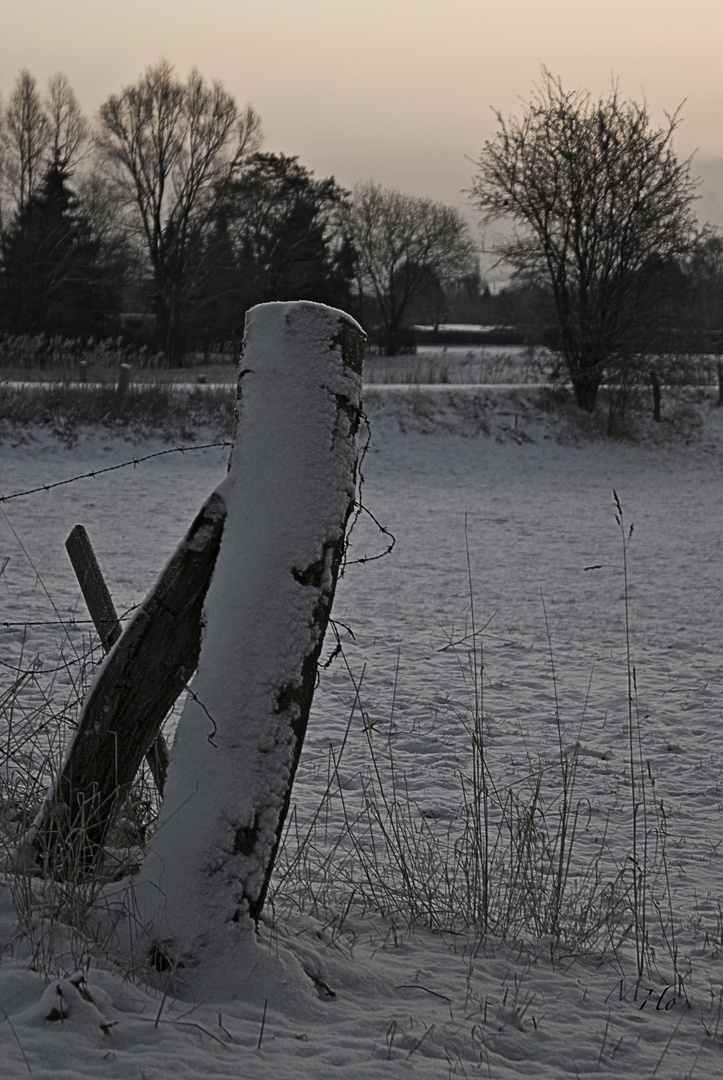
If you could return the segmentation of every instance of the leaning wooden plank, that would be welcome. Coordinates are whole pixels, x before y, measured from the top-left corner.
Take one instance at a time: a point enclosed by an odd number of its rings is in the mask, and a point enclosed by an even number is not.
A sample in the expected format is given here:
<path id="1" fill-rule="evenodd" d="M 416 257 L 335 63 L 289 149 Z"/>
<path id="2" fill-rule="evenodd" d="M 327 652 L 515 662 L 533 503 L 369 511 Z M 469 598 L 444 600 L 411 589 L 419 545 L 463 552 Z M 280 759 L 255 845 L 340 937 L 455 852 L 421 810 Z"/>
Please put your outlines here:
<path id="1" fill-rule="evenodd" d="M 106 583 L 87 532 L 82 524 L 77 524 L 66 539 L 65 547 L 79 582 L 82 593 L 105 653 L 109 652 L 123 632 L 110 592 Z M 159 794 L 162 798 L 169 757 L 168 750 L 163 734 L 159 731 L 145 755 Z"/>
<path id="2" fill-rule="evenodd" d="M 142 760 L 166 716 L 196 668 L 200 647 L 203 605 L 219 549 L 226 513 L 224 498 L 215 492 L 207 501 L 153 589 L 107 657 L 86 698 L 77 731 L 52 794 L 45 807 L 31 843 L 49 871 L 61 875 L 90 864 L 100 851 L 116 808 L 128 792 Z"/>

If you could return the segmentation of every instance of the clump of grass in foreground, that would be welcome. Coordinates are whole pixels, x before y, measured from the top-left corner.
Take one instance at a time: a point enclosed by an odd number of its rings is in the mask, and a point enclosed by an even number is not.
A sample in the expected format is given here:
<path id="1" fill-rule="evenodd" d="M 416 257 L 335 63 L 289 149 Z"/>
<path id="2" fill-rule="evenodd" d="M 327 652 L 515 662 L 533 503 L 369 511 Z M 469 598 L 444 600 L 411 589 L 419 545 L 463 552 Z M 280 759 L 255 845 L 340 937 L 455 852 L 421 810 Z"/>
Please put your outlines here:
<path id="1" fill-rule="evenodd" d="M 101 654 L 96 640 L 80 643 L 68 638 L 61 642 L 53 659 L 45 663 L 36 655 L 28 656 L 23 646 L 14 664 L 0 667 L 0 871 L 9 887 L 17 919 L 13 948 L 20 946 L 31 967 L 49 976 L 67 975 L 87 966 L 92 957 L 108 952 L 118 919 L 123 917 L 122 905 L 108 901 L 103 891 L 110 881 L 126 876 L 137 865 L 157 812 L 157 795 L 145 767 L 120 812 L 102 866 L 92 867 L 63 865 L 63 874 L 54 874 L 54 853 L 36 863 L 23 844 L 59 771 L 66 743 L 75 729 L 83 698 Z"/>
<path id="2" fill-rule="evenodd" d="M 479 681 L 470 666 L 470 708 L 466 714 L 456 708 L 451 719 L 464 724 L 470 741 L 467 766 L 461 769 L 450 821 L 436 820 L 414 799 L 408 778 L 396 762 L 391 740 L 381 729 L 371 727 L 361 701 L 363 686 L 355 680 L 355 704 L 348 720 L 347 739 L 356 721 L 362 720 L 369 758 L 356 794 L 340 779 L 344 747 L 329 752 L 327 789 L 309 821 L 302 822 L 292 813 L 279 860 L 272 900 L 280 919 L 285 905 L 321 915 L 339 929 L 353 905 L 385 917 L 395 938 L 400 929 L 422 925 L 441 931 L 514 941 L 527 945 L 546 940 L 553 955 L 608 956 L 622 970 L 631 941 L 633 963 L 653 966 L 653 933 L 644 920 L 655 882 L 668 898 L 663 833 L 649 823 L 644 838 L 640 819 L 635 819 L 636 858 L 615 856 L 608 835 L 608 823 L 592 828 L 593 806 L 577 789 L 579 720 L 572 741 L 563 738 L 562 722 L 556 712 L 560 756 L 556 761 L 533 761 L 511 782 L 500 781 L 484 739 L 488 719 L 482 711 Z M 658 963 L 671 968 L 665 977 L 680 984 L 672 912 L 658 902 L 661 930 Z"/>
<path id="3" fill-rule="evenodd" d="M 0 394 L 0 439 L 5 426 L 7 435 L 18 429 L 39 427 L 50 431 L 67 445 L 72 446 L 84 427 L 95 427 L 110 433 L 134 438 L 193 439 L 199 429 L 209 430 L 218 438 L 228 438 L 232 432 L 234 397 L 230 390 L 164 386 L 160 384 L 132 386 L 122 399 L 113 385 L 86 385 L 59 383 L 29 388 L 3 388 Z"/>
<path id="4" fill-rule="evenodd" d="M 361 685 L 355 681 L 355 704 L 346 734 L 350 734 L 354 718 L 362 718 L 369 757 L 356 798 L 345 789 L 339 776 L 343 751 L 329 750 L 329 781 L 323 798 L 309 822 L 303 824 L 292 814 L 279 863 L 273 901 L 297 905 L 301 910 L 322 911 L 327 919 L 348 910 L 354 901 L 390 920 L 393 930 L 420 924 L 448 932 L 470 931 L 484 940 L 489 936 L 526 942 L 548 937 L 564 953 L 616 952 L 630 932 L 630 897 L 624 869 L 605 879 L 600 848 L 585 866 L 578 857 L 578 834 L 584 829 L 590 813 L 584 799 L 575 797 L 577 753 L 562 750 L 557 764 L 528 762 L 527 771 L 512 784 L 496 780 L 485 743 L 485 724 L 478 678 L 471 668 L 471 708 L 467 715 L 455 709 L 454 720 L 465 725 L 469 738 L 468 766 L 460 771 L 451 824 L 440 823 L 428 815 L 411 794 L 407 777 L 395 760 L 391 740 L 365 722 Z M 339 823 L 333 840 L 328 839 L 329 821 Z"/>
<path id="5" fill-rule="evenodd" d="M 327 790 L 309 821 L 303 823 L 292 813 L 283 845 L 272 899 L 281 911 L 286 903 L 305 911 L 319 912 L 338 929 L 355 903 L 388 919 L 393 932 L 419 924 L 447 932 L 471 932 L 482 940 L 492 937 L 526 944 L 548 940 L 551 954 L 608 956 L 621 970 L 634 963 L 640 977 L 654 969 L 685 993 L 679 962 L 666 853 L 665 809 L 651 800 L 646 786 L 629 638 L 626 634 L 629 698 L 627 783 L 631 805 L 596 807 L 578 784 L 580 742 L 587 704 L 575 725 L 564 725 L 558 699 L 553 647 L 550 643 L 556 752 L 546 759 L 534 760 L 528 751 L 526 769 L 511 782 L 502 779 L 504 761 L 495 761 L 486 737 L 489 720 L 484 711 L 484 663 L 476 621 L 470 569 L 470 614 L 467 634 L 450 644 L 464 688 L 466 705 L 451 708 L 450 723 L 464 726 L 468 737 L 467 763 L 460 768 L 450 824 L 435 820 L 414 800 L 408 779 L 395 760 L 391 739 L 395 686 L 388 734 L 371 726 L 363 705 L 363 681 L 350 674 L 355 698 L 341 748 L 329 751 Z M 369 756 L 356 794 L 341 782 L 341 763 L 353 726 L 361 720 Z M 627 611 L 627 541 L 620 502 L 615 498 L 623 540 L 624 596 Z M 615 810 L 628 834 L 608 835 Z"/>

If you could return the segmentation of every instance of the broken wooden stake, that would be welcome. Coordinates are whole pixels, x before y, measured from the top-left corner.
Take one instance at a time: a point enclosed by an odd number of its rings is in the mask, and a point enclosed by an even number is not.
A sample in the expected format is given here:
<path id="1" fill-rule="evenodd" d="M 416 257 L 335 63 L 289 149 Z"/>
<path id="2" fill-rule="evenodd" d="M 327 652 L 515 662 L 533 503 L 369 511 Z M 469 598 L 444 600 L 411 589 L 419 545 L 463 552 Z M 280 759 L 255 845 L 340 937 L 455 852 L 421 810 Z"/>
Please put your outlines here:
<path id="1" fill-rule="evenodd" d="M 77 524 L 66 539 L 65 547 L 77 578 L 91 618 L 99 635 L 103 649 L 107 653 L 121 634 L 122 629 L 113 602 L 87 533 L 83 525 Z"/>
<path id="2" fill-rule="evenodd" d="M 66 539 L 65 547 L 76 575 L 91 618 L 99 635 L 104 653 L 108 653 L 123 632 L 111 595 L 104 578 L 88 535 L 83 525 L 77 524 Z M 162 798 L 169 759 L 168 749 L 163 734 L 159 731 L 145 755 L 160 797 Z"/>

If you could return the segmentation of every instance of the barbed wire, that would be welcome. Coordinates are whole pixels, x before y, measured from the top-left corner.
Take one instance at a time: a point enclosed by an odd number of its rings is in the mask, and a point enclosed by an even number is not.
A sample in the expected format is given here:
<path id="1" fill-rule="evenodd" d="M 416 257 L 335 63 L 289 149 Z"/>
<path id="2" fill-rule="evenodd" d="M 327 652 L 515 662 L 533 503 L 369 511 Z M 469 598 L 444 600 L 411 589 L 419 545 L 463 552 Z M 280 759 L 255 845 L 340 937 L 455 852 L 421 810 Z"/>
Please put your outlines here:
<path id="1" fill-rule="evenodd" d="M 363 469 L 364 462 L 371 443 L 371 424 L 366 413 L 362 410 L 359 417 L 366 429 L 366 439 L 361 448 L 357 464 L 357 497 L 346 533 L 344 544 L 344 552 L 338 576 L 343 577 L 347 566 L 354 564 L 362 564 L 382 558 L 391 553 L 396 543 L 396 537 L 387 528 L 382 525 L 363 502 L 363 487 L 365 483 L 365 477 Z M 363 512 L 374 522 L 380 533 L 386 536 L 390 542 L 384 550 L 376 554 L 352 559 L 348 559 L 348 551 L 352 534 Z"/>
<path id="2" fill-rule="evenodd" d="M 94 620 L 90 618 L 81 618 L 70 615 L 66 617 L 61 616 L 55 619 L 35 621 L 25 620 L 14 621 L 0 620 L 0 628 L 13 629 L 29 627 L 46 627 L 50 626 L 77 627 L 88 625 L 95 625 Z M 133 604 L 122 613 L 117 616 L 119 622 L 127 621 L 134 612 L 139 608 L 141 604 Z"/>
<path id="3" fill-rule="evenodd" d="M 87 624 L 93 624 L 93 619 L 81 619 L 73 617 L 52 620 L 36 621 L 17 621 L 13 622 L 4 620 L 0 621 L 0 627 L 7 629 L 31 627 L 66 626 L 71 627 L 83 626 Z"/>
<path id="4" fill-rule="evenodd" d="M 52 483 L 39 485 L 33 488 L 9 494 L 0 494 L 0 504 L 17 498 L 51 490 L 87 478 L 92 478 L 127 467 L 136 466 L 151 459 L 175 453 L 185 453 L 203 450 L 210 448 L 229 447 L 233 444 L 229 441 L 222 441 L 212 443 L 189 446 L 178 446 L 149 454 L 114 465 L 94 470 Z"/>

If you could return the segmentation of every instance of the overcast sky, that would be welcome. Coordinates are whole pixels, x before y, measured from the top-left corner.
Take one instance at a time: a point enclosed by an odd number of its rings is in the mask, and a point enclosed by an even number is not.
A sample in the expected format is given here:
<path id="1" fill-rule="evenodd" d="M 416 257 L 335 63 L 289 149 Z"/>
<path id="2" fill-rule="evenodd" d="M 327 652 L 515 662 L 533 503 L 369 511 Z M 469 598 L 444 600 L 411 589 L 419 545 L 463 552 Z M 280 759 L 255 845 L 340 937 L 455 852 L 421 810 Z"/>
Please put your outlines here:
<path id="1" fill-rule="evenodd" d="M 697 151 L 694 170 L 705 178 L 698 215 L 723 226 L 723 0 L 447 0 L 7 0 L 0 0 L 0 91 L 5 101 L 20 68 L 27 67 L 43 84 L 54 71 L 66 73 L 84 109 L 92 116 L 106 96 L 132 81 L 163 55 L 185 76 L 194 65 L 208 78 L 220 79 L 241 105 L 251 102 L 263 120 L 265 149 L 295 154 L 319 176 L 332 174 L 346 187 L 368 178 L 464 207 L 474 159 L 494 128 L 493 106 L 506 114 L 520 110 L 544 64 L 570 88 L 583 87 L 599 95 L 616 77 L 623 97 L 646 98 L 656 124 L 685 100 L 675 146 L 682 157 Z"/>

